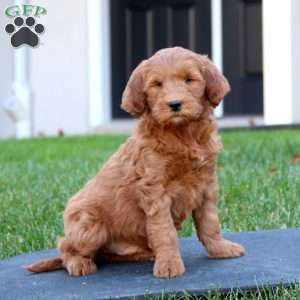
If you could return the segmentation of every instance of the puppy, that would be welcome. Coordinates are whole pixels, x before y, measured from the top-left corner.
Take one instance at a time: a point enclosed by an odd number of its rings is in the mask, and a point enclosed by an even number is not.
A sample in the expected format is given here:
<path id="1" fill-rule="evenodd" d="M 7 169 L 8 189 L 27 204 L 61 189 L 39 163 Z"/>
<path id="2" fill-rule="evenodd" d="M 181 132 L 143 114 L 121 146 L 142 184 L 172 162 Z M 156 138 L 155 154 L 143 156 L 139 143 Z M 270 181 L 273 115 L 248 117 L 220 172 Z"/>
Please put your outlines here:
<path id="1" fill-rule="evenodd" d="M 96 258 L 114 261 L 137 261 L 154 259 L 154 275 L 163 279 L 182 275 L 186 271 L 179 249 L 177 232 L 186 218 L 192 215 L 199 239 L 205 247 L 210 257 L 215 258 L 237 257 L 244 254 L 244 247 L 222 238 L 217 210 L 217 188 L 216 161 L 222 145 L 217 134 L 217 127 L 212 115 L 213 110 L 230 90 L 228 82 L 207 57 L 179 47 L 161 50 L 143 62 L 133 71 L 123 94 L 121 107 L 130 114 L 140 119 L 135 132 L 106 163 L 97 175 L 80 191 L 70 199 L 64 213 L 64 236 L 58 242 L 59 256 L 27 266 L 27 270 L 34 272 L 42 272 L 64 267 L 73 276 L 87 275 L 96 271 Z"/>

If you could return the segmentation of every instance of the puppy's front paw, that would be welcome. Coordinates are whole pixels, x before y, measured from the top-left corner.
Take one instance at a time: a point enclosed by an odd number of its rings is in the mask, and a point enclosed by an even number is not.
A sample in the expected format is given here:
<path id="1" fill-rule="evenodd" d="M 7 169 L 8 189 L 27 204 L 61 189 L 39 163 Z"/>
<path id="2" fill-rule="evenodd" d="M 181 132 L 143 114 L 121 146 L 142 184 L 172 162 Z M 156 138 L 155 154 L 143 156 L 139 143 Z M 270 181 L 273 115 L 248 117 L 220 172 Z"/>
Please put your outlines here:
<path id="1" fill-rule="evenodd" d="M 231 258 L 243 256 L 245 254 L 245 250 L 244 247 L 236 243 L 224 239 L 222 240 L 214 242 L 212 245 L 211 244 L 208 250 L 210 259 L 211 258 Z"/>
<path id="2" fill-rule="evenodd" d="M 98 270 L 96 265 L 91 258 L 86 258 L 79 256 L 71 256 L 65 264 L 65 266 L 68 272 L 71 276 L 84 276 L 89 274 L 94 273 Z"/>
<path id="3" fill-rule="evenodd" d="M 176 256 L 175 258 L 171 257 L 161 258 L 156 258 L 153 271 L 155 277 L 162 278 L 170 278 L 180 276 L 185 273 L 185 268 L 182 260 L 180 256 Z"/>

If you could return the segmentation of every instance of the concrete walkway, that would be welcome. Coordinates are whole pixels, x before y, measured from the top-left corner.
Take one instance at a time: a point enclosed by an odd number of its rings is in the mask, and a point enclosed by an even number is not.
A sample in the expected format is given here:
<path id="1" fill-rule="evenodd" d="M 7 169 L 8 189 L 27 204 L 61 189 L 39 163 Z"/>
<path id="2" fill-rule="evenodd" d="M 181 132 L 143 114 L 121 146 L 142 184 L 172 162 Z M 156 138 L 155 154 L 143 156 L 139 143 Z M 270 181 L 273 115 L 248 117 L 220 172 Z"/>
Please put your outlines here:
<path id="1" fill-rule="evenodd" d="M 105 264 L 100 265 L 97 273 L 80 278 L 71 277 L 63 270 L 38 274 L 32 274 L 22 269 L 22 265 L 31 263 L 37 259 L 45 258 L 56 254 L 56 250 L 48 250 L 19 256 L 0 262 L 0 299 L 10 300 L 59 299 L 127 299 L 135 297 L 142 298 L 145 294 L 158 295 L 164 293 L 179 294 L 185 291 L 197 295 L 204 294 L 211 290 L 218 289 L 222 292 L 226 292 L 233 288 L 239 288 L 243 290 L 248 290 L 263 286 L 275 286 L 281 284 L 287 285 L 300 280 L 300 229 L 290 229 L 288 230 L 279 230 L 224 234 L 229 238 L 244 245 L 247 252 L 245 256 L 240 258 L 219 260 L 209 259 L 203 248 L 195 238 L 185 238 L 180 241 L 181 251 L 186 268 L 184 276 L 170 280 L 154 278 L 152 274 L 153 263 L 139 263 Z"/>

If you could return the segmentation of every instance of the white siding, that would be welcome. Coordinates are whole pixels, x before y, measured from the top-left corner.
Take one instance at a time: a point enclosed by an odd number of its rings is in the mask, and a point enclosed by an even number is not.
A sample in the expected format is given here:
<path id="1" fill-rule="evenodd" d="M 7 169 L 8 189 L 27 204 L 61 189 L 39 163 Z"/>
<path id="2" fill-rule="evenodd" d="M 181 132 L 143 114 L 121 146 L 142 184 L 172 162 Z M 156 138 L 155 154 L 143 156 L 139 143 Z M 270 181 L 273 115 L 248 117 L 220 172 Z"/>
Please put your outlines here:
<path id="1" fill-rule="evenodd" d="M 294 0 L 292 4 L 292 56 L 293 60 L 292 67 L 292 78 L 293 82 L 292 83 L 293 97 L 292 102 L 293 100 L 292 122 L 300 123 L 300 0 Z"/>
<path id="2" fill-rule="evenodd" d="M 94 130 L 101 125 L 108 124 L 111 120 L 111 90 L 110 71 L 111 67 L 110 62 L 110 15 L 109 0 L 88 0 L 88 33 L 89 77 L 89 119 L 90 129 Z"/>
<path id="3" fill-rule="evenodd" d="M 7 98 L 11 96 L 11 92 L 13 79 L 13 50 L 10 43 L 8 34 L 4 30 L 5 25 L 9 22 L 9 19 L 3 16 L 5 8 L 13 4 L 13 0 L 0 0 L 0 10 L 1 14 L 0 21 L 0 138 L 9 138 L 15 136 L 15 125 L 3 109 L 3 103 Z"/>
<path id="4" fill-rule="evenodd" d="M 211 5 L 212 7 L 211 12 L 212 34 L 212 58 L 214 62 L 219 69 L 219 70 L 223 71 L 223 53 L 222 48 L 223 50 L 222 35 L 222 0 L 211 0 Z M 215 116 L 218 117 L 222 117 L 223 115 L 223 102 L 221 102 L 221 103 L 214 111 Z"/>
<path id="5" fill-rule="evenodd" d="M 69 0 L 59 1 L 41 0 L 37 3 L 48 10 L 47 15 L 42 17 L 41 21 L 45 26 L 45 32 L 41 37 L 42 45 L 36 49 L 31 49 L 30 54 L 31 67 L 30 74 L 33 96 L 33 126 L 35 135 L 42 133 L 48 135 L 55 135 L 60 128 L 67 134 L 80 134 L 88 132 L 88 90 L 87 86 L 88 68 L 87 41 L 87 14 L 86 1 L 75 1 Z"/>
<path id="6" fill-rule="evenodd" d="M 266 125 L 279 124 L 288 124 L 300 122 L 300 89 L 299 85 L 300 77 L 300 22 L 300 0 L 263 0 L 263 28 L 264 60 L 264 114 Z"/>

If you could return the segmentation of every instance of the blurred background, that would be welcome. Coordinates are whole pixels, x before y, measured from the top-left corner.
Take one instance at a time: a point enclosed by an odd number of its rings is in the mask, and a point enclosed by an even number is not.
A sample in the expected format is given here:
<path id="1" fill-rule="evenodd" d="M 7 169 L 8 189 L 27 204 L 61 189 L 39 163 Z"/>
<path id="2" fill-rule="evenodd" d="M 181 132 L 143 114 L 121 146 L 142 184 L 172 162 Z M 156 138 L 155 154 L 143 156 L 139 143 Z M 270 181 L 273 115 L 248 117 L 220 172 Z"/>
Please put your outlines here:
<path id="1" fill-rule="evenodd" d="M 161 48 L 175 46 L 182 46 L 203 54 L 207 54 L 223 72 L 229 80 L 232 90 L 223 103 L 215 112 L 221 127 L 271 125 L 300 123 L 300 0 L 94 0 L 82 1 L 60 0 L 18 1 L 0 0 L 0 17 L 0 138 L 21 138 L 62 134 L 83 134 L 99 132 L 129 132 L 134 124 L 130 116 L 120 109 L 121 95 L 131 70 L 143 59 L 148 57 Z M 35 19 L 45 26 L 45 32 L 40 35 L 40 45 L 35 48 L 24 46 L 13 48 L 10 42 L 10 37 L 4 30 L 5 26 L 14 20 L 5 15 L 5 9 L 12 5 L 22 5 L 23 3 L 42 6 L 47 10 L 47 14 Z"/>

